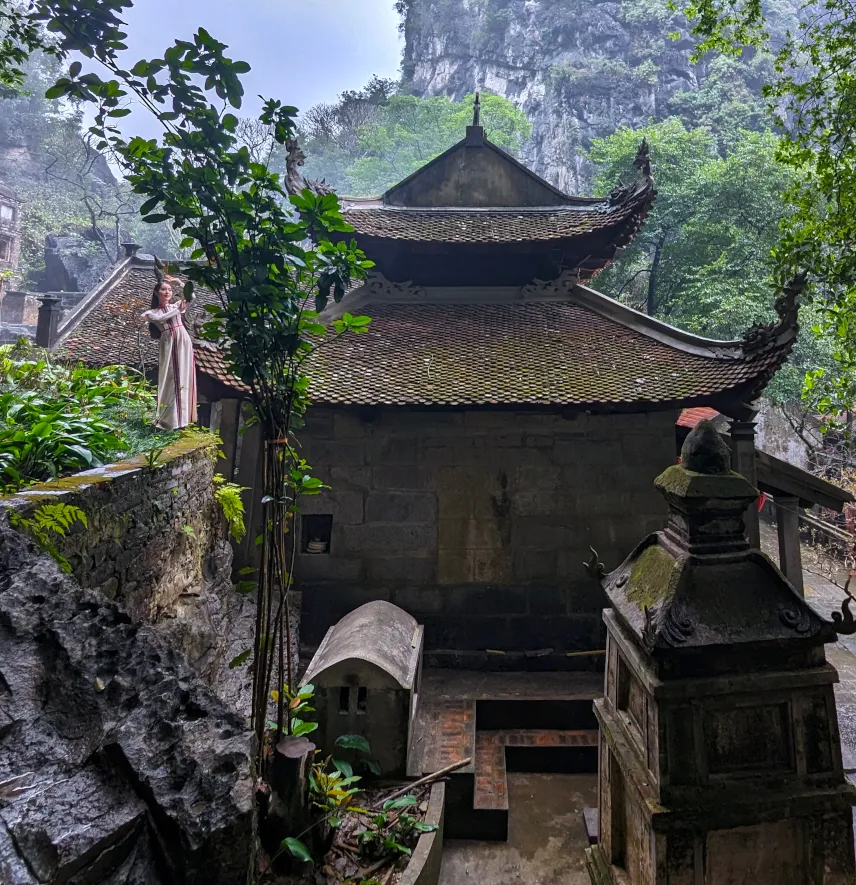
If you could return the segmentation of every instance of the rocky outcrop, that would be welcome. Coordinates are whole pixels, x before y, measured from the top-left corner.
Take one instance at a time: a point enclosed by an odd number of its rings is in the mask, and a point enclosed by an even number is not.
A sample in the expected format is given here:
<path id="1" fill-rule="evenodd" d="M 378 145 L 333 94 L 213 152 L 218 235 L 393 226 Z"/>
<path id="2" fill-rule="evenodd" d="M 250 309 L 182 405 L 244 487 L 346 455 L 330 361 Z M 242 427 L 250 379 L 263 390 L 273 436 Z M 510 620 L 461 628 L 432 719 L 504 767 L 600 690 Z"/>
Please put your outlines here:
<path id="1" fill-rule="evenodd" d="M 4 516 L 0 521 L 0 881 L 5 885 L 57 883 L 128 885 L 220 885 L 245 882 L 251 858 L 254 809 L 250 760 L 252 739 L 242 719 L 211 693 L 156 626 L 139 626 L 113 602 L 96 591 L 83 589 L 9 526 Z"/>
<path id="2" fill-rule="evenodd" d="M 86 529 L 80 523 L 56 543 L 81 586 L 98 590 L 119 605 L 135 623 L 157 625 L 198 675 L 239 712 L 249 714 L 249 670 L 230 670 L 227 663 L 251 643 L 255 608 L 253 602 L 235 592 L 231 579 L 232 551 L 221 510 L 215 499 L 212 478 L 217 457 L 213 439 L 202 436 L 189 436 L 164 449 L 154 465 L 141 456 L 26 488 L 0 502 L 27 517 L 46 502 L 59 501 L 79 507 L 87 517 Z"/>
<path id="3" fill-rule="evenodd" d="M 689 62 L 693 45 L 684 18 L 670 11 L 666 0 L 412 0 L 400 0 L 405 44 L 402 72 L 404 89 L 420 96 L 443 95 L 459 99 L 475 89 L 486 89 L 510 99 L 528 115 L 534 129 L 522 160 L 553 183 L 571 194 L 589 191 L 592 171 L 582 155 L 594 138 L 608 135 L 621 125 L 637 126 L 678 113 L 691 124 L 699 122 L 703 104 L 722 105 L 727 99 L 759 97 L 767 61 L 751 57 L 727 70 L 708 61 L 696 66 Z M 796 3 L 788 0 L 772 14 L 773 32 L 782 32 L 795 21 Z"/>
<path id="4" fill-rule="evenodd" d="M 101 233 L 103 246 L 92 230 L 85 230 L 81 233 L 67 234 L 49 234 L 45 240 L 45 271 L 37 281 L 39 292 L 88 292 L 107 275 L 117 260 L 120 251 L 117 247 L 115 233 Z"/>

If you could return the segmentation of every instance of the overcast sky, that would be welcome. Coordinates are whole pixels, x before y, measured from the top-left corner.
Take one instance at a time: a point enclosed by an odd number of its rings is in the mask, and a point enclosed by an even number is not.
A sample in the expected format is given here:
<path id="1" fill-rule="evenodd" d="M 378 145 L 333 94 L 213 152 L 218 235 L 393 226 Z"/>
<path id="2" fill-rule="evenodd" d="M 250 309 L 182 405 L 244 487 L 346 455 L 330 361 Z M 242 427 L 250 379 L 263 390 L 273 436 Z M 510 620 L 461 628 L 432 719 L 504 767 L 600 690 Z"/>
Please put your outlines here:
<path id="1" fill-rule="evenodd" d="M 342 90 L 362 88 L 374 73 L 384 77 L 397 77 L 402 44 L 398 31 L 399 18 L 393 7 L 394 0 L 218 0 L 138 0 L 127 14 L 129 54 L 133 59 L 155 57 L 176 39 L 188 39 L 199 26 L 205 27 L 213 36 L 229 46 L 231 59 L 248 61 L 253 70 L 242 78 L 246 93 L 243 113 L 250 114 L 259 109 L 258 94 L 276 98 L 305 110 L 315 103 L 332 101 Z M 127 133 L 154 135 L 156 131 L 141 114 L 134 113 L 122 127 Z"/>

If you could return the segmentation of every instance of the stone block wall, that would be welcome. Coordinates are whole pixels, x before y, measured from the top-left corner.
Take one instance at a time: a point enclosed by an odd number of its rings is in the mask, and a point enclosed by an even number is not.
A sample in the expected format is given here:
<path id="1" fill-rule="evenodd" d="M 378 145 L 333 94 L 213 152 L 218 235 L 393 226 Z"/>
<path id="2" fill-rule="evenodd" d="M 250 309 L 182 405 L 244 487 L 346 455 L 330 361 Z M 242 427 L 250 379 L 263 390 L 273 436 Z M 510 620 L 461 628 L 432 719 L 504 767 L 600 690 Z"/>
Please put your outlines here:
<path id="1" fill-rule="evenodd" d="M 210 441 L 191 437 L 166 448 L 156 466 L 148 467 L 142 456 L 24 489 L 14 496 L 0 499 L 0 504 L 27 515 L 43 504 L 60 500 L 77 506 L 87 515 L 87 529 L 78 524 L 56 546 L 69 562 L 73 575 L 82 587 L 99 591 L 126 611 L 134 623 L 156 624 L 166 630 L 171 640 L 195 670 L 211 682 L 217 681 L 230 652 L 231 635 L 240 604 L 231 584 L 232 552 L 219 506 L 213 498 L 212 478 L 217 452 Z"/>
<path id="2" fill-rule="evenodd" d="M 459 412 L 379 410 L 369 418 L 351 412 L 314 409 L 301 436 L 305 457 L 332 489 L 301 504 L 303 515 L 332 515 L 329 554 L 298 553 L 298 581 L 303 593 L 303 642 L 317 645 L 328 626 L 358 605 L 373 599 L 389 599 L 424 622 L 426 656 L 471 665 L 516 666 L 521 660 L 582 665 L 596 663 L 595 657 L 578 653 L 604 649 L 600 613 L 605 597 L 583 567 L 593 546 L 609 569 L 616 566 L 645 534 L 664 525 L 664 501 L 653 489 L 653 479 L 675 460 L 675 412 L 622 415 L 574 415 L 507 411 Z M 307 538 L 298 539 L 303 552 Z"/>

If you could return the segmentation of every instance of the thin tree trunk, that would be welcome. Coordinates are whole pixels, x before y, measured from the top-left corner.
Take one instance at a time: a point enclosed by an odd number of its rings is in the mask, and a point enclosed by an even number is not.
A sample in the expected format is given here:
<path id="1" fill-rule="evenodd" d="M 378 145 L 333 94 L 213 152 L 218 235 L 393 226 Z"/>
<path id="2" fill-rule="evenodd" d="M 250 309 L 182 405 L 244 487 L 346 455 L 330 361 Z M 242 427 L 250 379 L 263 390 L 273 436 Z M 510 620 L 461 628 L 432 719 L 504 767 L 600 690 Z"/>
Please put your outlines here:
<path id="1" fill-rule="evenodd" d="M 649 316 L 654 316 L 656 307 L 656 290 L 658 279 L 658 275 L 662 252 L 666 237 L 664 232 L 657 242 L 649 276 L 649 280 L 646 303 L 646 311 Z"/>

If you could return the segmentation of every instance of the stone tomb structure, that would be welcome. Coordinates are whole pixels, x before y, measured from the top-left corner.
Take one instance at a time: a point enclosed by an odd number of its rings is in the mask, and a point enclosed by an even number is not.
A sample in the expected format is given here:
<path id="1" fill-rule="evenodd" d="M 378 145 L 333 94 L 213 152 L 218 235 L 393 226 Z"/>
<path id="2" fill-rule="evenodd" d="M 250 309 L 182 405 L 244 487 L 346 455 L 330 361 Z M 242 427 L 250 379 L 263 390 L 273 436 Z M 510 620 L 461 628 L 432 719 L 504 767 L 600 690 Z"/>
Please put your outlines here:
<path id="1" fill-rule="evenodd" d="M 835 640 L 834 624 L 820 620 L 768 558 L 745 543 L 742 514 L 757 492 L 744 478 L 729 470 L 728 451 L 711 423 L 704 420 L 686 439 L 681 466 L 672 466 L 657 478 L 656 486 L 669 503 L 668 528 L 645 538 L 620 566 L 602 579 L 612 607 L 603 613 L 608 632 L 605 697 L 594 704 L 601 725 L 599 788 L 600 842 L 587 853 L 593 885 L 739 885 L 842 885 L 856 881 L 851 808 L 856 797 L 843 772 L 833 685 L 838 675 L 824 657 L 824 643 Z"/>
<path id="2" fill-rule="evenodd" d="M 382 776 L 401 776 L 405 774 L 412 727 L 417 711 L 421 670 L 423 628 L 407 613 L 388 602 L 374 601 L 358 608 L 329 629 L 303 677 L 303 684 L 312 683 L 315 687 L 314 703 L 319 725 L 312 739 L 326 755 L 333 752 L 335 739 L 345 734 L 359 734 L 367 739 L 371 747 L 371 756 L 378 763 Z"/>
<path id="3" fill-rule="evenodd" d="M 751 330 L 743 340 L 722 342 L 699 338 L 638 313 L 589 287 L 593 279 L 636 236 L 656 196 L 644 145 L 632 180 L 601 199 L 581 198 L 562 193 L 495 146 L 476 123 L 459 143 L 377 198 L 344 200 L 344 213 L 359 244 L 376 264 L 373 275 L 324 314 L 331 321 L 340 310 L 372 316 L 369 332 L 328 341 L 310 366 L 312 406 L 299 438 L 305 458 L 332 489 L 306 501 L 297 528 L 296 584 L 303 592 L 301 642 L 310 657 L 333 623 L 368 601 L 383 600 L 399 606 L 425 626 L 426 665 L 489 669 L 597 669 L 604 663 L 603 592 L 582 567 L 593 545 L 613 567 L 640 536 L 663 526 L 666 513 L 649 480 L 675 462 L 675 425 L 682 408 L 708 404 L 730 419 L 735 463 L 754 486 L 753 403 L 789 352 L 796 334 L 796 291 L 785 292 L 777 304 L 778 322 Z M 157 366 L 157 345 L 141 336 L 135 315 L 147 306 L 153 279 L 151 265 L 133 256 L 59 328 L 58 351 L 85 362 Z M 198 343 L 199 394 L 208 400 L 210 423 L 223 436 L 227 459 L 217 466 L 244 487 L 261 488 L 259 427 L 241 433 L 246 389 L 226 371 L 220 351 Z M 259 554 L 260 493 L 247 493 L 247 542 L 235 555 L 238 565 L 252 565 Z M 191 326 L 214 296 L 200 289 L 185 321 Z"/>

